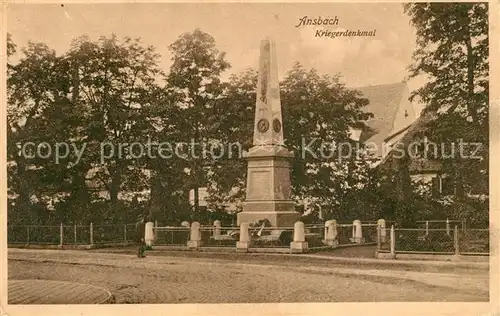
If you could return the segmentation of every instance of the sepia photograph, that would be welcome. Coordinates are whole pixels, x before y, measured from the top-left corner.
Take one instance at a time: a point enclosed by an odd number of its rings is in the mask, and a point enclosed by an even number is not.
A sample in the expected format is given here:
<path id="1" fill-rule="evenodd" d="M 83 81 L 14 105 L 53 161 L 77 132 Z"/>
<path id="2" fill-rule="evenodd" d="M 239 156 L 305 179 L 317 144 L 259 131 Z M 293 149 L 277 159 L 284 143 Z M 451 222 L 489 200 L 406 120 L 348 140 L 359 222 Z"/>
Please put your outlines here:
<path id="1" fill-rule="evenodd" d="M 1 307 L 10 315 L 8 305 L 216 304 L 409 302 L 486 303 L 498 299 L 490 296 L 492 243 L 496 242 L 490 228 L 490 36 L 489 2 L 289 3 L 12 3 L 4 6 L 4 42 L 6 117 L 5 235 L 6 295 Z"/>

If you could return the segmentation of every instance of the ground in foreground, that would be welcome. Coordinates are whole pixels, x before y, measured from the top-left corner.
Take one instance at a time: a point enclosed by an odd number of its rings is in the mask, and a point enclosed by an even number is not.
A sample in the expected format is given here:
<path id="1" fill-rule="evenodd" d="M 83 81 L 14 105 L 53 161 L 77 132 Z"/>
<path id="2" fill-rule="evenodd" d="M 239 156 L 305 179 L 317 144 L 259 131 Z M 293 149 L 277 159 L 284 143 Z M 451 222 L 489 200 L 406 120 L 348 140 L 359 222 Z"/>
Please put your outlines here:
<path id="1" fill-rule="evenodd" d="M 362 269 L 339 264 L 319 265 L 302 261 L 298 262 L 292 257 L 287 260 L 274 261 L 270 256 L 258 261 L 244 262 L 210 258 L 209 256 L 198 258 L 170 255 L 152 256 L 142 259 L 130 254 L 79 251 L 18 250 L 14 252 L 9 251 L 9 262 L 8 271 L 10 280 L 27 279 L 60 280 L 95 285 L 106 289 L 112 293 L 116 303 L 265 303 L 288 302 L 373 302 L 438 301 L 459 302 L 488 301 L 488 272 L 480 270 L 441 272 L 408 271 L 385 268 L 364 266 Z"/>

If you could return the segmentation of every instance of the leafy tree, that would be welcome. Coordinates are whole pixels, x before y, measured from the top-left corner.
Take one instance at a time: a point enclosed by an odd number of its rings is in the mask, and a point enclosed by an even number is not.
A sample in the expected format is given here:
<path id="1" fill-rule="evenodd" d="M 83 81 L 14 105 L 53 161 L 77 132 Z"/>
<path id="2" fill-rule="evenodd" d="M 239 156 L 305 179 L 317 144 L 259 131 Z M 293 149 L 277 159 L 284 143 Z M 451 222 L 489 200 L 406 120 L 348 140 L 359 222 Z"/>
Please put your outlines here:
<path id="1" fill-rule="evenodd" d="M 363 121 L 372 115 L 362 111 L 362 107 L 367 104 L 367 100 L 359 97 L 356 91 L 349 90 L 339 83 L 339 77 L 323 76 L 313 69 L 307 70 L 297 63 L 280 84 L 284 123 L 285 143 L 295 154 L 292 164 L 292 176 L 293 195 L 297 200 L 310 199 L 321 205 L 333 205 L 337 215 L 341 213 L 343 208 L 348 209 L 346 197 L 353 198 L 348 193 L 366 180 L 367 167 L 363 159 L 359 159 L 362 151 L 362 146 L 350 138 L 349 132 L 350 128 L 364 128 Z M 217 113 L 220 121 L 219 132 L 225 145 L 235 142 L 239 142 L 243 151 L 252 146 L 253 114 L 255 107 L 257 72 L 250 69 L 240 74 L 233 76 L 228 83 Z M 212 169 L 209 177 L 212 181 L 211 202 L 215 204 L 237 203 L 243 199 L 245 190 L 246 162 L 242 159 L 224 156 Z M 342 156 L 334 144 L 348 144 L 352 151 L 345 146 Z"/>
<path id="2" fill-rule="evenodd" d="M 56 216 L 59 220 L 81 221 L 118 219 L 124 215 L 127 202 L 118 202 L 118 196 L 121 191 L 137 192 L 149 188 L 148 178 L 143 172 L 151 165 L 146 158 L 136 153 L 132 160 L 126 148 L 119 154 L 119 145 L 134 142 L 145 144 L 149 133 L 152 129 L 152 121 L 147 119 L 151 108 L 163 101 L 163 89 L 158 86 L 157 80 L 161 73 L 157 65 L 158 56 L 152 47 L 143 47 L 139 41 L 126 38 L 120 42 L 114 35 L 109 38 L 102 37 L 96 43 L 83 36 L 75 40 L 69 52 L 60 56 L 44 44 L 29 43 L 27 48 L 22 49 L 23 56 L 18 64 L 9 65 L 8 89 L 9 93 L 8 120 L 9 192 L 14 207 L 26 213 L 28 221 Z M 54 154 L 47 159 L 36 157 L 29 159 L 18 150 L 26 142 L 40 143 L 45 142 L 53 146 L 60 143 L 86 150 L 78 162 L 72 149 L 67 157 L 54 162 Z M 115 155 L 101 161 L 100 147 L 103 142 L 112 142 Z M 42 205 L 36 209 L 54 209 L 55 214 L 49 213 L 31 216 L 30 210 L 36 205 Z M 111 204 L 99 197 L 99 191 L 108 190 Z M 15 45 L 9 40 L 9 54 L 15 53 Z"/>
<path id="3" fill-rule="evenodd" d="M 340 76 L 321 75 L 314 69 L 306 70 L 297 62 L 287 75 L 281 84 L 284 121 L 285 144 L 296 154 L 292 166 L 292 172 L 293 194 L 299 198 L 311 198 L 321 205 L 330 205 L 338 211 L 343 206 L 345 193 L 362 183 L 366 177 L 365 173 L 366 167 L 363 160 L 362 145 L 350 138 L 350 128 L 364 128 L 363 121 L 372 116 L 370 113 L 363 112 L 362 108 L 369 102 L 365 99 L 361 98 L 357 92 L 346 88 L 339 82 Z"/>
<path id="4" fill-rule="evenodd" d="M 34 204 L 45 205 L 52 197 L 62 194 L 66 191 L 66 178 L 63 171 L 64 166 L 55 164 L 51 155 L 48 160 L 36 155 L 36 148 L 30 147 L 31 151 L 22 151 L 23 145 L 30 141 L 36 146 L 45 141 L 60 140 L 72 126 L 52 125 L 53 121 L 48 121 L 56 118 L 52 109 L 54 103 L 64 108 L 67 104 L 68 83 L 63 74 L 66 67 L 50 48 L 43 44 L 37 43 L 29 43 L 27 48 L 22 49 L 23 55 L 18 63 L 9 65 L 7 118 L 8 126 L 8 142 L 7 146 L 9 175 L 8 181 L 9 193 L 11 198 L 12 214 L 18 211 L 26 212 L 23 216 L 27 221 L 34 220 L 43 220 L 44 214 L 34 215 L 24 210 L 29 210 Z M 14 44 L 10 41 L 10 55 L 14 52 Z M 41 151 L 47 152 L 47 147 Z"/>
<path id="5" fill-rule="evenodd" d="M 81 131 L 89 154 L 81 165 L 79 174 L 86 176 L 88 171 L 93 170 L 91 180 L 98 190 L 104 189 L 109 193 L 111 213 L 117 216 L 119 195 L 123 190 L 140 191 L 148 188 L 147 175 L 144 174 L 146 163 L 143 151 L 138 146 L 132 147 L 132 143 L 143 144 L 147 143 L 147 135 L 143 132 L 151 129 L 150 122 L 146 118 L 149 108 L 155 104 L 159 88 L 157 82 L 161 72 L 158 66 L 159 56 L 153 47 L 144 47 L 139 39 L 133 39 L 126 37 L 121 41 L 113 34 L 110 38 L 102 37 L 95 42 L 84 36 L 76 39 L 67 55 L 73 74 L 73 82 L 75 97 L 72 101 L 86 108 L 84 120 L 86 127 Z M 105 153 L 105 160 L 101 155 L 101 148 Z"/>
<path id="6" fill-rule="evenodd" d="M 231 66 L 225 59 L 225 54 L 216 49 L 215 38 L 197 29 L 191 32 L 182 34 L 169 48 L 172 53 L 172 64 L 167 79 L 168 86 L 176 95 L 176 105 L 178 109 L 174 111 L 177 131 L 177 141 L 192 145 L 191 152 L 185 156 L 187 164 L 185 176 L 189 182 L 188 186 L 194 190 L 194 211 L 197 212 L 199 208 L 199 187 L 207 184 L 204 169 L 206 165 L 211 163 L 210 158 L 207 162 L 203 153 L 203 144 L 207 145 L 215 139 L 214 132 L 217 127 L 217 118 L 215 114 L 216 105 L 223 93 L 220 75 Z"/>
<path id="7" fill-rule="evenodd" d="M 219 124 L 215 130 L 219 142 L 224 149 L 223 154 L 207 171 L 209 200 L 210 209 L 223 210 L 229 205 L 237 206 L 230 211 L 234 214 L 242 209 L 242 201 L 245 195 L 246 175 L 246 162 L 242 156 L 243 152 L 248 150 L 252 146 L 254 122 L 253 121 L 255 106 L 257 79 L 257 72 L 251 68 L 245 71 L 231 76 L 225 86 L 224 94 L 215 109 Z"/>
<path id="8" fill-rule="evenodd" d="M 488 166 L 488 106 L 489 84 L 488 73 L 489 69 L 488 58 L 488 3 L 414 3 L 403 5 L 417 33 L 417 48 L 413 56 L 414 61 L 410 68 L 410 77 L 425 75 L 431 80 L 421 88 L 412 93 L 412 98 L 420 98 L 425 105 L 424 114 L 432 114 L 435 118 L 422 131 L 422 136 L 426 136 L 434 143 L 447 145 L 446 155 L 451 153 L 451 143 L 456 143 L 461 140 L 466 143 L 482 143 L 481 152 L 475 154 L 481 159 L 470 159 L 459 154 L 457 147 L 452 158 L 438 152 L 438 159 L 442 159 L 445 172 L 454 176 L 457 198 L 461 199 L 478 187 L 483 191 L 487 190 Z M 475 148 L 470 146 L 463 151 L 466 156 L 470 156 Z"/>

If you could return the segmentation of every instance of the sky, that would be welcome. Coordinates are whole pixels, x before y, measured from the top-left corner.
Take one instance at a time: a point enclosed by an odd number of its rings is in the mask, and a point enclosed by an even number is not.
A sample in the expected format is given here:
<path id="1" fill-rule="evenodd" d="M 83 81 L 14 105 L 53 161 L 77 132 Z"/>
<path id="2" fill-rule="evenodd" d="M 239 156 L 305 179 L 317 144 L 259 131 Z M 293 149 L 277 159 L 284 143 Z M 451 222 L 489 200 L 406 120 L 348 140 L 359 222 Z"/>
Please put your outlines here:
<path id="1" fill-rule="evenodd" d="M 403 81 L 408 74 L 407 68 L 412 62 L 412 54 L 415 49 L 415 31 L 410 25 L 408 16 L 404 14 L 402 5 L 398 3 L 264 3 L 187 3 L 123 4 L 26 4 L 9 5 L 7 28 L 18 47 L 26 46 L 28 41 L 43 42 L 60 54 L 68 50 L 71 40 L 85 33 L 93 39 L 114 33 L 119 37 L 128 36 L 134 38 L 140 37 L 145 45 L 153 45 L 162 57 L 160 66 L 167 71 L 171 63 L 168 47 L 182 34 L 198 28 L 214 37 L 219 50 L 227 53 L 227 59 L 233 66 L 224 76 L 251 68 L 257 69 L 261 40 L 269 36 L 276 42 L 279 76 L 283 77 L 296 60 L 308 68 L 314 67 L 322 74 L 341 74 L 343 82 L 350 87 L 395 83 Z M 315 37 L 316 30 L 329 30 L 376 31 L 373 37 Z M 314 18 L 338 18 L 338 25 L 324 26 L 296 26 L 303 17 Z M 408 82 L 410 90 L 416 89 L 425 82 L 422 77 Z"/>

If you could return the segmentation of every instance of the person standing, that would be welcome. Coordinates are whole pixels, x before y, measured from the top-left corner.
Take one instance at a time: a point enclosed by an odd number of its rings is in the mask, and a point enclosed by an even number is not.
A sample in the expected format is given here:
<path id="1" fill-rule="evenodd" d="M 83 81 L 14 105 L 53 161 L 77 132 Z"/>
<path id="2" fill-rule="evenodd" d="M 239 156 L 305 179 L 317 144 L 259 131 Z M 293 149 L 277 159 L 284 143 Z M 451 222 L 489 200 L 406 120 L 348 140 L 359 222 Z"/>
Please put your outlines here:
<path id="1" fill-rule="evenodd" d="M 137 237 L 139 245 L 138 253 L 138 257 L 141 258 L 147 257 L 144 255 L 146 249 L 145 236 L 145 218 L 142 216 L 136 225 Z"/>

